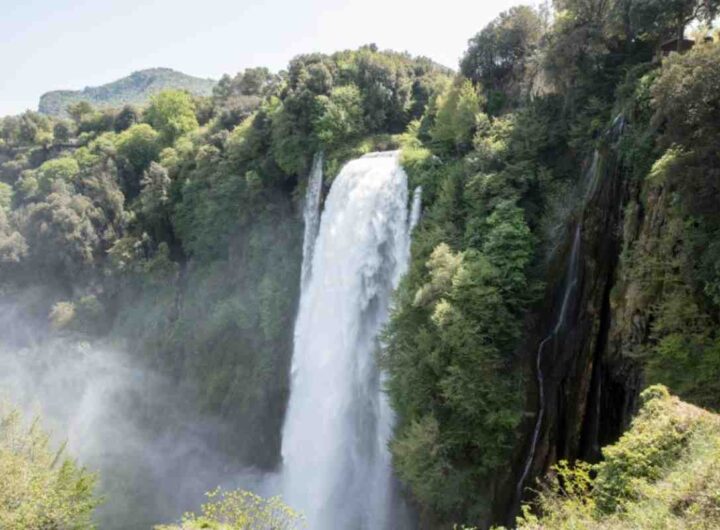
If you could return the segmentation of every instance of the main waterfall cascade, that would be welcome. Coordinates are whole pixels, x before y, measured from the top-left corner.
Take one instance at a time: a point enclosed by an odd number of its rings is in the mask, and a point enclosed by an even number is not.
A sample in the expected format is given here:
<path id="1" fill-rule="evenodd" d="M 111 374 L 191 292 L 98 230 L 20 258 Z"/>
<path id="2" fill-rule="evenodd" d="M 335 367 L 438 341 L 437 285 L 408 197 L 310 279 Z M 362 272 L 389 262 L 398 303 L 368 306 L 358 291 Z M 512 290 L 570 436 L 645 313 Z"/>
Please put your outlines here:
<path id="1" fill-rule="evenodd" d="M 375 360 L 378 343 L 377 335 L 389 315 L 392 294 L 408 265 L 411 225 L 408 210 L 407 176 L 399 163 L 397 151 L 368 154 L 345 165 L 334 181 L 326 201 L 313 251 L 305 252 L 304 259 L 311 259 L 309 278 L 302 283 L 299 313 L 296 321 L 290 397 L 283 433 L 281 491 L 286 503 L 305 514 L 310 529 L 377 529 L 402 527 L 397 515 L 402 511 L 396 494 L 387 444 L 391 436 L 393 414 L 382 388 L 382 376 Z M 413 215 L 415 222 L 419 216 L 419 193 L 416 189 L 417 202 Z M 311 183 L 317 176 L 314 168 Z"/>

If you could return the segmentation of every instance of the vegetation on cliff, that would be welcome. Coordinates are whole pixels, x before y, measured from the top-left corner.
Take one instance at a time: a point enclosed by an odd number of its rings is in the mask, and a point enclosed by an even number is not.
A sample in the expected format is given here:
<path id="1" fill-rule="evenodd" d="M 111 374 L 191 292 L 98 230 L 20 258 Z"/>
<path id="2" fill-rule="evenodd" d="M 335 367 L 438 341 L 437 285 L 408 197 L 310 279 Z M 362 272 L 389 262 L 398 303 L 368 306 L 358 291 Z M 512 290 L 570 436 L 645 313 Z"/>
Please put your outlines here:
<path id="1" fill-rule="evenodd" d="M 686 403 L 669 394 L 665 387 L 658 385 L 645 389 L 641 397 L 643 404 L 630 429 L 614 444 L 603 449 L 604 460 L 594 466 L 577 461 L 573 466 L 564 461 L 555 466 L 550 480 L 541 489 L 536 502 L 532 507 L 526 507 L 517 527 L 523 529 L 616 529 L 635 528 L 702 529 L 720 527 L 720 418 L 716 415 Z"/>
<path id="2" fill-rule="evenodd" d="M 652 110 L 646 130 L 636 135 L 643 148 L 635 151 L 643 154 L 647 140 L 640 135 L 654 134 L 653 157 L 638 156 L 635 163 L 646 166 L 638 197 L 627 205 L 625 225 L 627 244 L 622 257 L 622 276 L 615 293 L 622 310 L 619 321 L 628 329 L 626 333 L 640 336 L 628 353 L 644 360 L 648 381 L 664 383 L 686 400 L 716 410 L 720 407 L 720 337 L 717 331 L 720 312 L 720 242 L 720 224 L 718 174 L 720 146 L 717 110 L 720 100 L 720 44 L 698 46 L 684 55 L 672 54 L 659 70 L 646 74 L 639 83 L 637 99 Z"/>
<path id="3" fill-rule="evenodd" d="M 299 202 L 314 153 L 324 149 L 328 180 L 345 160 L 369 151 L 397 146 L 392 137 L 421 115 L 437 83 L 447 78 L 447 71 L 428 60 L 366 47 L 329 56 L 317 54 L 294 58 L 287 71 L 276 75 L 259 67 L 222 80 L 209 98 L 198 98 L 177 90 L 155 94 L 144 109 L 128 106 L 118 109 L 96 109 L 86 105 L 71 105 L 69 121 L 31 113 L 5 118 L 0 122 L 0 271 L 3 295 L 16 297 L 21 315 L 47 321 L 57 333 L 107 339 L 118 343 L 148 367 L 167 376 L 199 405 L 210 421 L 217 419 L 235 427 L 213 443 L 241 464 L 269 470 L 279 463 L 280 435 L 286 402 L 293 323 L 298 296 L 302 235 Z M 149 419 L 150 428 L 163 420 Z M 25 295 L 29 288 L 39 296 Z"/>
<path id="4" fill-rule="evenodd" d="M 699 42 L 691 51 L 660 57 L 660 44 L 682 32 L 689 19 L 713 20 L 719 2 L 644 0 L 605 2 L 561 0 L 552 13 L 521 6 L 503 14 L 472 38 L 456 75 L 426 59 L 365 47 L 352 51 L 298 56 L 278 75 L 259 67 L 220 80 L 207 98 L 172 89 L 152 94 L 146 105 L 107 109 L 76 101 L 62 118 L 29 112 L 0 120 L 0 271 L 3 295 L 33 287 L 43 295 L 28 298 L 23 312 L 43 315 L 57 332 L 123 340 L 138 357 L 192 390 L 203 411 L 239 427 L 220 443 L 241 462 L 269 470 L 278 464 L 300 269 L 301 224 L 297 206 L 315 152 L 324 151 L 326 180 L 331 180 L 345 160 L 375 149 L 399 148 L 412 186 L 422 186 L 423 216 L 414 233 L 410 268 L 400 287 L 379 358 L 388 373 L 387 388 L 398 417 L 391 448 L 397 473 L 429 521 L 486 524 L 504 519 L 519 462 L 526 458 L 528 428 L 538 413 L 534 355 L 546 329 L 540 329 L 562 280 L 571 226 L 577 226 L 593 177 L 622 180 L 617 209 L 623 225 L 609 227 L 622 245 L 617 268 L 608 267 L 607 315 L 588 314 L 599 350 L 580 371 L 587 377 L 611 355 L 632 362 L 647 383 L 662 383 L 688 402 L 714 409 L 720 408 L 720 258 L 719 169 L 720 44 Z M 612 525 L 668 502 L 651 515 L 661 523 L 695 524 L 693 517 L 717 517 L 700 484 L 673 463 L 682 457 L 694 467 L 717 458 L 711 417 L 654 389 L 632 429 L 591 473 L 585 464 L 557 467 L 562 487 L 540 493 L 543 523 L 526 514 L 525 525 L 577 520 L 579 525 Z M 602 165 L 612 149 L 616 171 L 592 169 L 593 151 Z M 562 429 L 580 433 L 590 421 L 583 417 Z M 622 386 L 631 405 L 637 389 L 634 381 Z M 189 517 L 182 528 L 202 524 L 207 514 Z M 622 134 L 607 134 L 621 114 Z M 652 458 L 639 450 L 648 435 Z M 714 463 L 703 476 L 714 485 Z M 654 436 L 664 426 L 668 440 Z M 612 429 L 624 427 L 616 416 Z"/>
<path id="5" fill-rule="evenodd" d="M 411 269 L 400 288 L 395 313 L 387 331 L 383 361 L 389 373 L 389 392 L 400 419 L 392 446 L 398 473 L 422 502 L 444 521 L 489 523 L 504 518 L 502 505 L 516 473 L 506 463 L 526 458 L 517 438 L 524 417 L 537 415 L 534 355 L 542 338 L 532 331 L 564 277 L 556 262 L 556 252 L 568 253 L 568 231 L 583 214 L 587 196 L 601 179 L 624 179 L 618 185 L 633 197 L 624 218 L 623 249 L 618 280 L 610 296 L 611 346 L 598 355 L 636 361 L 651 382 L 663 382 L 684 398 L 704 406 L 717 407 L 717 301 L 713 299 L 716 271 L 718 132 L 713 127 L 720 89 L 717 77 L 719 44 L 698 43 L 692 51 L 659 60 L 658 45 L 684 28 L 684 18 L 661 17 L 666 4 L 646 2 L 589 3 L 570 1 L 558 3 L 551 23 L 544 13 L 520 7 L 503 14 L 471 40 L 460 74 L 431 100 L 426 113 L 403 137 L 403 160 L 414 185 L 423 185 L 425 214 L 415 234 Z M 686 2 L 672 8 L 713 17 L 717 5 Z M 580 407 L 580 415 L 560 428 L 580 434 L 588 420 Z M 635 385 L 629 369 L 624 383 L 631 403 Z M 614 410 L 617 425 L 604 428 L 620 429 L 622 410 Z M 613 167 L 608 166 L 608 150 L 617 149 Z M 589 379 L 561 383 L 569 385 L 590 385 Z M 619 113 L 622 134 L 606 132 L 617 126 Z M 552 435 L 562 440 L 572 435 L 562 431 Z M 583 264 L 586 276 L 598 265 Z M 591 225 L 580 236 L 593 237 Z"/>

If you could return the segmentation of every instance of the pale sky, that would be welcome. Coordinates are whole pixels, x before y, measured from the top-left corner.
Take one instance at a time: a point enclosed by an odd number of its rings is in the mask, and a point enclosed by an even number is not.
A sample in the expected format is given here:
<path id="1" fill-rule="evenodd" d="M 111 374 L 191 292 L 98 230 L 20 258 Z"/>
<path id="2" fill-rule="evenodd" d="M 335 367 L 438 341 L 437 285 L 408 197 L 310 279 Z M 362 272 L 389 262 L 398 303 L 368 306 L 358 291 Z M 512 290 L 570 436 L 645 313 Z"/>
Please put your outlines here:
<path id="1" fill-rule="evenodd" d="M 338 51 L 374 42 L 382 49 L 392 49 L 426 56 L 455 69 L 469 39 L 498 14 L 522 0 L 192 0 L 0 0 L 0 116 L 37 108 L 39 96 L 46 91 L 58 89 L 77 89 L 106 83 L 144 68 L 169 67 L 194 76 L 215 78 L 253 66 L 266 66 L 275 71 L 284 68 L 292 57 L 301 53 Z"/>

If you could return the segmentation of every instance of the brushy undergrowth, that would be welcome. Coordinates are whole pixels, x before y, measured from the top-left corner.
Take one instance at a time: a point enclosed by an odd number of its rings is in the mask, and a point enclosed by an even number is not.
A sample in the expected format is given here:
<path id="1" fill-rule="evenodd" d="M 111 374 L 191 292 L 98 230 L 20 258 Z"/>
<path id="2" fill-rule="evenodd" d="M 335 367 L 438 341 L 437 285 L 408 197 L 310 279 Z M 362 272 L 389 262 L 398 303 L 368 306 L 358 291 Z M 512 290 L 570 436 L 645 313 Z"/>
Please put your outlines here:
<path id="1" fill-rule="evenodd" d="M 552 529 L 703 529 L 720 528 L 720 417 L 672 397 L 664 386 L 656 385 L 642 393 L 643 405 L 632 426 L 617 443 L 603 449 L 604 461 L 594 466 L 581 462 L 571 466 L 564 461 L 555 467 L 552 478 L 542 489 L 534 507 L 525 506 L 518 527 L 527 530 Z"/>

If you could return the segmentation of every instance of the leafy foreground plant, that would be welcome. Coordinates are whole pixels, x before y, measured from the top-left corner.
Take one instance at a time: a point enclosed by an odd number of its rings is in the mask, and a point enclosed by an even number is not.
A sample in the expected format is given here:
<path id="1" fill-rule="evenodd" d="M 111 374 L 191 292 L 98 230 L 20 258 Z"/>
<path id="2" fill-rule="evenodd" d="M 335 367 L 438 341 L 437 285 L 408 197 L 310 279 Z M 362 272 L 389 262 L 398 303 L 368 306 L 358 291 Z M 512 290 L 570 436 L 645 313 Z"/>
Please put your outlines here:
<path id="1" fill-rule="evenodd" d="M 541 516 L 533 515 L 526 505 L 518 527 L 524 529 L 700 529 L 720 528 L 720 417 L 670 396 L 665 386 L 657 385 L 644 390 L 642 397 L 644 403 L 630 430 L 625 433 L 617 443 L 603 449 L 604 461 L 594 466 L 580 462 L 571 467 L 565 461 L 556 466 L 554 479 L 539 494 L 536 507 Z"/>
<path id="2" fill-rule="evenodd" d="M 41 428 L 38 419 L 34 420 L 29 428 L 23 424 L 22 417 L 16 409 L 0 404 L 0 527 L 4 530 L 43 530 L 47 529 L 80 530 L 94 528 L 92 517 L 93 511 L 100 502 L 94 495 L 96 476 L 81 468 L 72 460 L 64 456 L 64 446 L 53 452 L 50 447 L 49 436 Z"/>
<path id="3" fill-rule="evenodd" d="M 265 499 L 247 491 L 239 490 L 225 492 L 217 489 L 207 494 L 209 501 L 201 506 L 201 514 L 189 513 L 184 515 L 180 524 L 155 526 L 155 530 L 197 530 L 201 529 L 222 530 L 291 530 L 305 528 L 302 516 L 283 503 L 279 497 Z"/>

